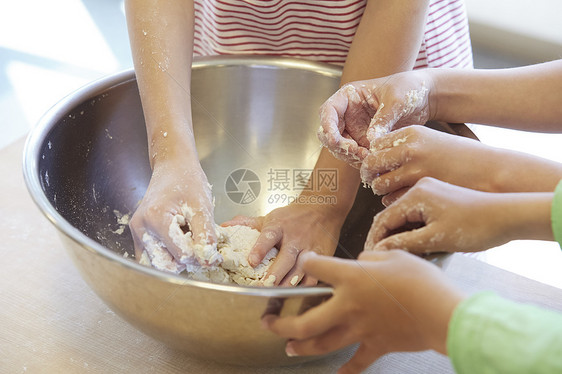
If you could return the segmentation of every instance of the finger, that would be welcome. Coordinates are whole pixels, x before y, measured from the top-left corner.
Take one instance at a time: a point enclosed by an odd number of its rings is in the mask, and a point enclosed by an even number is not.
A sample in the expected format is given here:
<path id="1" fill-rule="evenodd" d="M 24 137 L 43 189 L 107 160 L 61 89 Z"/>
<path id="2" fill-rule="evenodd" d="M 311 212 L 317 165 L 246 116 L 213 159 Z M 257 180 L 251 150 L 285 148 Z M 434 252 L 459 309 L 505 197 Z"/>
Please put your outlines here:
<path id="1" fill-rule="evenodd" d="M 238 215 L 229 220 L 220 224 L 224 227 L 229 226 L 241 225 L 250 227 L 259 231 L 261 231 L 261 227 L 263 223 L 263 217 L 251 217 L 240 215 Z"/>
<path id="2" fill-rule="evenodd" d="M 303 260 L 302 260 L 304 252 L 301 251 L 299 255 L 296 260 L 296 262 L 293 267 L 285 276 L 279 284 L 279 286 L 289 286 L 293 287 L 298 285 L 301 281 L 305 274 L 302 265 Z"/>
<path id="3" fill-rule="evenodd" d="M 138 260 L 143 264 L 147 264 L 159 270 L 178 274 L 185 269 L 185 265 L 176 260 L 163 242 L 156 237 L 145 232 L 142 237 L 142 245 L 143 249 Z M 193 262 L 197 262 L 194 258 Z"/>
<path id="4" fill-rule="evenodd" d="M 320 355 L 335 351 L 354 343 L 353 334 L 352 336 L 350 326 L 338 325 L 322 334 L 308 339 L 300 340 L 292 340 L 287 343 L 286 350 L 288 356 L 299 356 Z"/>
<path id="5" fill-rule="evenodd" d="M 396 201 L 398 200 L 406 193 L 410 190 L 410 187 L 405 187 L 390 193 L 384 196 L 381 200 L 382 204 L 386 207 L 388 207 Z"/>
<path id="6" fill-rule="evenodd" d="M 261 263 L 269 251 L 279 243 L 280 243 L 283 237 L 283 233 L 281 225 L 275 225 L 271 224 L 265 226 L 262 230 L 248 256 L 248 261 L 251 266 L 255 267 Z"/>
<path id="7" fill-rule="evenodd" d="M 200 242 L 208 244 L 213 244 L 217 242 L 217 235 L 214 221 L 212 213 L 208 212 L 197 211 L 191 218 L 188 222 L 190 229 L 191 227 L 192 237 L 195 242 Z"/>
<path id="8" fill-rule="evenodd" d="M 279 286 L 283 286 L 292 287 L 296 286 L 300 283 L 302 278 L 304 277 L 304 273 L 301 269 L 297 269 L 293 268 L 288 272 L 279 284 Z"/>
<path id="9" fill-rule="evenodd" d="M 184 232 L 182 228 L 182 223 L 188 225 L 187 221 L 179 215 L 173 215 L 170 213 L 163 215 L 161 222 L 146 226 L 151 227 L 150 233 L 155 240 L 159 241 L 164 248 L 168 251 L 177 262 L 186 262 L 187 258 L 181 258 L 186 256 L 190 257 L 193 263 L 198 263 L 192 252 L 190 253 L 186 252 L 189 248 L 181 248 L 179 244 L 183 244 L 183 240 L 179 239 L 179 238 L 184 236 Z M 144 233 L 141 238 L 144 247 Z M 178 238 L 174 240 L 171 235 Z"/>
<path id="10" fill-rule="evenodd" d="M 129 227 L 133 240 L 134 251 L 136 260 L 139 261 L 141 256 L 144 249 L 141 238 L 144 233 L 144 229 L 138 218 L 142 215 L 138 209 L 133 215 L 129 222 Z"/>
<path id="11" fill-rule="evenodd" d="M 420 254 L 435 252 L 449 252 L 454 249 L 447 247 L 443 244 L 446 236 L 445 232 L 440 230 L 436 230 L 434 225 L 429 225 L 421 228 L 408 231 L 393 235 L 380 241 L 375 245 L 374 250 L 402 249 L 411 253 Z"/>
<path id="12" fill-rule="evenodd" d="M 389 172 L 396 169 L 404 163 L 404 156 L 402 151 L 392 148 L 389 148 L 381 150 L 375 151 L 371 151 L 367 157 L 363 161 L 363 163 L 368 170 L 375 175 Z"/>
<path id="13" fill-rule="evenodd" d="M 398 169 L 404 164 L 408 162 L 408 153 L 403 151 L 403 149 L 398 148 L 396 149 L 386 149 L 379 151 L 371 151 L 363 161 L 361 167 L 360 172 L 362 181 L 372 185 L 378 181 L 380 185 L 377 190 L 383 191 L 390 188 L 389 182 L 400 181 L 400 172 L 393 173 L 393 179 L 385 175 Z M 379 182 L 384 176 L 383 183 Z"/>
<path id="14" fill-rule="evenodd" d="M 348 260 L 330 256 L 319 255 L 314 252 L 307 252 L 302 255 L 302 266 L 304 271 L 307 275 L 332 285 L 336 286 L 342 282 L 346 270 L 350 270 L 355 271 L 358 266 L 356 260 Z"/>
<path id="15" fill-rule="evenodd" d="M 310 253 L 316 254 L 321 252 L 320 248 L 315 250 L 301 251 L 298 256 L 295 264 L 292 269 L 288 272 L 280 283 L 279 286 L 295 286 L 299 284 L 304 286 L 305 285 L 315 285 L 318 281 L 317 279 L 311 276 L 307 277 L 303 268 L 303 265 L 307 258 L 307 254 Z"/>
<path id="16" fill-rule="evenodd" d="M 142 255 L 143 250 L 144 252 L 144 247 L 143 243 L 141 239 L 144 234 L 144 232 L 132 227 L 132 225 L 130 225 L 130 230 L 132 234 L 134 248 L 135 258 L 138 262 L 139 261 Z"/>
<path id="17" fill-rule="evenodd" d="M 389 132 L 381 136 L 374 138 L 370 143 L 370 149 L 374 151 L 380 151 L 386 149 L 391 149 L 407 141 L 409 137 L 410 128 L 406 127 L 393 131 Z"/>
<path id="18" fill-rule="evenodd" d="M 377 243 L 383 239 L 389 236 L 395 231 L 406 226 L 411 223 L 425 223 L 425 204 L 422 202 L 416 202 L 415 199 L 410 199 L 411 194 L 405 194 L 402 198 L 375 216 L 370 230 L 367 236 L 367 241 L 371 246 Z M 414 200 L 415 204 L 410 201 Z"/>
<path id="19" fill-rule="evenodd" d="M 279 285 L 289 272 L 295 265 L 297 261 L 298 256 L 301 250 L 293 243 L 285 243 L 280 246 L 279 252 L 275 260 L 269 269 L 264 279 L 268 279 L 272 275 L 274 278 L 274 285 Z"/>
<path id="20" fill-rule="evenodd" d="M 368 149 L 357 144 L 355 140 L 351 138 L 349 134 L 345 132 L 340 141 L 327 148 L 336 158 L 342 159 L 347 162 L 347 158 L 353 161 L 361 161 L 369 153 Z"/>
<path id="21" fill-rule="evenodd" d="M 301 286 L 305 287 L 309 287 L 316 286 L 318 283 L 318 279 L 315 278 L 306 274 L 304 274 L 299 284 Z"/>
<path id="22" fill-rule="evenodd" d="M 326 101 L 320 108 L 320 123 L 325 133 L 333 134 L 337 133 L 341 134 L 345 128 L 344 124 L 339 121 L 343 118 L 348 106 L 349 101 L 343 86 L 331 96 Z"/>
<path id="23" fill-rule="evenodd" d="M 367 130 L 367 138 L 371 147 L 375 144 L 377 139 L 385 135 L 391 131 L 399 118 L 399 114 L 397 114 L 388 106 L 381 104 L 377 109 L 376 113 L 375 113 Z"/>
<path id="24" fill-rule="evenodd" d="M 353 138 L 351 134 L 350 135 L 346 129 L 342 135 L 344 138 L 351 139 L 355 142 L 355 145 L 346 152 L 356 160 L 363 161 L 370 151 L 369 148 L 369 144 L 367 140 L 365 135 L 359 140 Z M 361 140 L 364 138 L 366 140 Z"/>
<path id="25" fill-rule="evenodd" d="M 298 316 L 289 316 L 281 318 L 277 316 L 271 315 L 266 316 L 262 321 L 266 328 L 278 335 L 284 338 L 302 340 L 310 338 L 322 334 L 340 324 L 343 317 L 343 309 L 339 306 L 339 302 L 333 297 L 325 302 L 308 310 L 304 313 Z"/>
<path id="26" fill-rule="evenodd" d="M 416 184 L 420 174 L 415 170 L 413 170 L 408 164 L 395 170 L 390 171 L 384 174 L 377 175 L 371 180 L 370 184 L 374 194 L 379 195 L 387 195 L 399 190 L 411 187 Z"/>
<path id="27" fill-rule="evenodd" d="M 387 260 L 389 258 L 391 251 L 362 251 L 359 255 L 357 259 L 360 261 L 365 261 L 378 262 Z"/>
<path id="28" fill-rule="evenodd" d="M 386 352 L 382 349 L 378 347 L 368 346 L 364 343 L 359 346 L 359 347 L 351 359 L 338 370 L 338 374 L 354 374 L 363 372 L 366 369 L 379 358 L 385 354 Z"/>
<path id="29" fill-rule="evenodd" d="M 365 151 L 369 151 L 365 148 L 359 146 L 355 140 L 342 137 L 342 140 L 335 146 L 330 149 L 335 152 L 342 157 L 349 158 L 356 161 L 360 160 L 360 155 L 365 154 Z M 363 151 L 360 150 L 363 149 Z"/>
<path id="30" fill-rule="evenodd" d="M 321 124 L 317 134 L 322 144 L 328 148 L 330 148 L 341 138 L 341 134 L 345 128 L 345 124 L 343 120 L 345 112 L 348 106 L 348 99 L 344 92 L 339 90 L 328 99 L 320 108 L 320 122 Z"/>

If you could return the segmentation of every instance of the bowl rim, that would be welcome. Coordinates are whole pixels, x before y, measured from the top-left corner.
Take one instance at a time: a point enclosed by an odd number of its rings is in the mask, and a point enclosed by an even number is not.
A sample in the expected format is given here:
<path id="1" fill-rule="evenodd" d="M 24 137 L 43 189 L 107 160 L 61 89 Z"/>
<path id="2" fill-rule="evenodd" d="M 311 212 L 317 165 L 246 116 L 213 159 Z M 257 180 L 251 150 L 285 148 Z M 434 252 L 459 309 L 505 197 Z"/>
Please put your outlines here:
<path id="1" fill-rule="evenodd" d="M 133 67 L 122 71 L 107 75 L 84 85 L 61 99 L 43 114 L 27 136 L 24 146 L 22 168 L 25 184 L 32 199 L 43 215 L 58 229 L 59 233 L 64 235 L 86 250 L 102 257 L 116 264 L 145 275 L 152 276 L 161 281 L 179 285 L 191 286 L 236 294 L 267 297 L 285 297 L 318 296 L 329 295 L 333 293 L 333 288 L 326 286 L 298 287 L 264 287 L 223 284 L 192 280 L 179 275 L 168 273 L 149 267 L 141 265 L 135 261 L 123 257 L 92 239 L 70 224 L 50 203 L 43 192 L 39 176 L 38 161 L 40 157 L 41 148 L 54 126 L 68 114 L 68 112 L 80 104 L 101 95 L 113 87 L 128 83 L 132 80 L 136 80 Z M 214 66 L 238 66 L 286 69 L 303 69 L 331 77 L 340 77 L 342 68 L 339 66 L 323 63 L 292 58 L 243 55 L 245 56 L 224 56 L 194 57 L 192 68 L 196 69 Z"/>

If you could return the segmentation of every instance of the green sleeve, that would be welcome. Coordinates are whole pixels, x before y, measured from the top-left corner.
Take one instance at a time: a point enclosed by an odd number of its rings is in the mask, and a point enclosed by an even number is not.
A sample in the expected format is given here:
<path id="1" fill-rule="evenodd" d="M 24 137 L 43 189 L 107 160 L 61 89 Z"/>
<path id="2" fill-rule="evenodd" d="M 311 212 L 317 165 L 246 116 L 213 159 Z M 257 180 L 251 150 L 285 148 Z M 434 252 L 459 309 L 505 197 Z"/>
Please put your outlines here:
<path id="1" fill-rule="evenodd" d="M 461 374 L 476 373 L 480 374 L 495 373 L 523 374 L 536 373 L 562 373 L 562 314 L 537 307 L 508 301 L 490 292 L 483 292 L 472 296 L 462 302 L 455 310 L 449 325 L 447 344 L 448 354 L 457 373 Z"/>
<path id="2" fill-rule="evenodd" d="M 560 181 L 556 187 L 552 203 L 551 212 L 551 219 L 552 227 L 554 238 L 559 244 L 562 249 L 562 181 Z"/>

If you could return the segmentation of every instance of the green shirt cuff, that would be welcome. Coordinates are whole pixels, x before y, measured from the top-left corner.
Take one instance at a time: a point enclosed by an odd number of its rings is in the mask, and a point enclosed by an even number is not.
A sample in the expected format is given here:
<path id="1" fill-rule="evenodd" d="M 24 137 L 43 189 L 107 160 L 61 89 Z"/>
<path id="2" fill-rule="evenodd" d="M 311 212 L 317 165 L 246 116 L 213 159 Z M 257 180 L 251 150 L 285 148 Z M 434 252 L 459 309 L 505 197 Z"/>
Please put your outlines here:
<path id="1" fill-rule="evenodd" d="M 556 187 L 552 203 L 551 212 L 551 219 L 552 227 L 554 238 L 559 244 L 562 249 L 562 181 L 560 181 Z"/>
<path id="2" fill-rule="evenodd" d="M 492 373 L 508 373 L 512 374 L 535 373 L 562 373 L 562 314 L 539 308 L 535 306 L 517 303 L 504 299 L 491 292 L 482 292 L 465 299 L 456 308 L 450 321 L 447 340 L 447 350 L 455 371 L 459 374 L 477 373 L 481 374 Z"/>

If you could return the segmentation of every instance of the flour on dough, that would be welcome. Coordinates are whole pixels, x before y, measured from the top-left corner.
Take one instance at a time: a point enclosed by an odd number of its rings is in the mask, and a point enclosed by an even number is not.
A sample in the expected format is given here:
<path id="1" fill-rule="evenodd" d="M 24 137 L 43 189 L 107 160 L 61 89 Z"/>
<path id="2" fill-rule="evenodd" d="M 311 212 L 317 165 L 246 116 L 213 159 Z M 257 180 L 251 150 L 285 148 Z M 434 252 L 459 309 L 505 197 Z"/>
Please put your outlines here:
<path id="1" fill-rule="evenodd" d="M 217 283 L 259 286 L 272 286 L 270 277 L 263 279 L 278 253 L 276 248 L 271 249 L 261 263 L 253 269 L 248 261 L 248 256 L 261 232 L 246 226 L 236 225 L 227 227 L 216 226 L 217 236 L 217 254 L 223 259 L 220 263 L 210 266 L 200 266 L 192 262 L 185 264 L 178 263 L 168 252 L 162 243 L 156 240 L 148 232 L 142 237 L 145 248 L 143 255 L 143 262 L 158 269 L 179 274 L 186 270 L 186 276 L 190 279 Z M 176 238 L 175 242 L 180 242 L 179 233 L 175 232 Z M 171 227 L 170 232 L 174 231 Z"/>
<path id="2" fill-rule="evenodd" d="M 181 205 L 181 214 L 176 214 L 172 219 L 168 233 L 174 244 L 182 251 L 182 255 L 179 261 L 180 264 L 185 265 L 188 272 L 196 270 L 202 264 L 205 266 L 215 266 L 221 263 L 223 259 L 217 251 L 216 247 L 210 244 L 204 244 L 204 238 L 193 238 L 191 232 L 184 233 L 183 229 L 195 214 L 192 209 L 185 204 Z"/>

